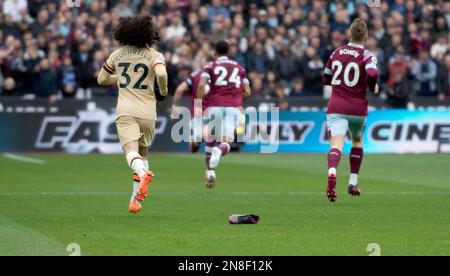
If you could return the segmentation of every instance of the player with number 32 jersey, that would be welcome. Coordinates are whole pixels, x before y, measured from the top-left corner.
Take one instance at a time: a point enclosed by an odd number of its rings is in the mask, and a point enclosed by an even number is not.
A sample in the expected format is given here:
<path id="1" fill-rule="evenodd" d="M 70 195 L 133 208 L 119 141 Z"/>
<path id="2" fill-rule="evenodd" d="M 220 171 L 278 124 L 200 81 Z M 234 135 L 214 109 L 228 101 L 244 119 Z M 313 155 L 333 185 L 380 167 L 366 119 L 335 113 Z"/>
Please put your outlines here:
<path id="1" fill-rule="evenodd" d="M 116 85 L 119 91 L 116 123 L 118 137 L 129 166 L 134 171 L 133 182 L 133 193 L 130 201 L 129 212 L 138 213 L 142 207 L 141 203 L 147 197 L 150 184 L 153 180 L 154 173 L 149 170 L 148 155 L 148 150 L 154 136 L 157 117 L 156 108 L 156 100 L 167 95 L 167 75 L 164 56 L 152 47 L 159 39 L 159 35 L 153 27 L 152 17 L 148 16 L 122 17 L 114 30 L 114 37 L 122 46 L 112 53 L 106 61 L 97 78 L 98 84 L 107 86 Z M 155 91 L 155 82 L 159 88 L 159 92 Z"/>

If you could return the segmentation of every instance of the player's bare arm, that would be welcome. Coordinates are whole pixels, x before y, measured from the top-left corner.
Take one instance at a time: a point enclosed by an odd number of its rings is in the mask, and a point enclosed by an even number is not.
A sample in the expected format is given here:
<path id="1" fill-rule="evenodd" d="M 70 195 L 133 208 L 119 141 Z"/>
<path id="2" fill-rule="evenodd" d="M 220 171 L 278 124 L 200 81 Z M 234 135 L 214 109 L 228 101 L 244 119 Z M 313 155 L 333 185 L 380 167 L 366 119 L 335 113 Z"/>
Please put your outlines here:
<path id="1" fill-rule="evenodd" d="M 206 86 L 208 82 L 208 78 L 204 77 L 203 76 L 200 80 L 199 84 L 198 91 L 197 95 L 199 99 L 203 99 L 205 95 L 206 90 Z"/>
<path id="2" fill-rule="evenodd" d="M 179 114 L 177 108 L 178 110 L 178 106 L 184 93 L 189 90 L 189 86 L 186 81 L 183 81 L 176 89 L 175 93 L 174 94 L 172 104 L 171 119 L 177 119 Z"/>
<path id="3" fill-rule="evenodd" d="M 251 95 L 251 89 L 250 84 L 245 84 L 244 86 L 243 93 L 243 97 L 246 98 L 250 97 Z"/>

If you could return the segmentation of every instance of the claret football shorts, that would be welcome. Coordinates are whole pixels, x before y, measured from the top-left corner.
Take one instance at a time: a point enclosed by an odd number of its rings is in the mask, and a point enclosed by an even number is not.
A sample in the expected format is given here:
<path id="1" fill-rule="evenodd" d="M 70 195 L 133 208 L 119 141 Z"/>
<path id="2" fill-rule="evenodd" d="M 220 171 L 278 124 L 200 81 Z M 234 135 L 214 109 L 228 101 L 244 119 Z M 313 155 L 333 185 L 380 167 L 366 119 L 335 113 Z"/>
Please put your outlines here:
<path id="1" fill-rule="evenodd" d="M 134 141 L 138 141 L 140 147 L 149 147 L 153 139 L 156 125 L 156 121 L 131 117 L 132 116 L 121 116 L 116 119 L 116 125 L 120 143 L 123 146 L 129 143 Z"/>
<path id="2" fill-rule="evenodd" d="M 366 124 L 366 116 L 357 116 L 338 114 L 327 114 L 327 127 L 328 131 L 332 137 L 345 135 L 346 137 L 348 130 L 353 138 L 362 138 L 363 134 Z"/>

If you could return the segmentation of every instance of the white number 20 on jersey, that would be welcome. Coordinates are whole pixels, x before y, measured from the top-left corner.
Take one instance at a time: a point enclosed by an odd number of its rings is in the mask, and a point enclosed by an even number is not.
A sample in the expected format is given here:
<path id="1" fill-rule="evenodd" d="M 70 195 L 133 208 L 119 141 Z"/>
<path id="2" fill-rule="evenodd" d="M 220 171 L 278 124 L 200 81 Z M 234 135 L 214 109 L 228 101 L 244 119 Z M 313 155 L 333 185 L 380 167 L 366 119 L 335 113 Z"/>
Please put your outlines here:
<path id="1" fill-rule="evenodd" d="M 239 75 L 239 69 L 235 67 L 231 75 L 227 81 L 226 79 L 228 76 L 228 71 L 225 67 L 219 66 L 214 69 L 214 74 L 218 77 L 215 83 L 216 86 L 227 86 L 229 82 L 230 83 L 235 84 L 236 89 L 241 87 L 241 78 Z"/>
<path id="2" fill-rule="evenodd" d="M 346 65 L 344 72 L 343 80 L 346 86 L 351 87 L 352 87 L 356 86 L 359 81 L 360 74 L 360 70 L 358 64 L 354 62 L 350 62 L 350 63 Z M 337 86 L 341 84 L 341 80 L 337 78 L 341 75 L 343 68 L 343 64 L 339 61 L 335 60 L 332 64 L 332 69 L 334 73 L 331 84 L 333 85 L 337 85 Z M 350 73 L 353 69 L 354 73 L 353 78 L 354 79 L 350 80 Z"/>

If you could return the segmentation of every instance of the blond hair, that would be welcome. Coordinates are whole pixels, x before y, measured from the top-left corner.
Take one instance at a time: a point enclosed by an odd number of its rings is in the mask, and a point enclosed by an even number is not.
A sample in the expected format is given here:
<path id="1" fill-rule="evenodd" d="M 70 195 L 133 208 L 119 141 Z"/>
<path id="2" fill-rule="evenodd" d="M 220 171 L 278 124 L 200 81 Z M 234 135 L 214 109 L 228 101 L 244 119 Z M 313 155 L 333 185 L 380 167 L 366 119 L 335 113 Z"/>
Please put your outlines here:
<path id="1" fill-rule="evenodd" d="M 365 21 L 359 18 L 358 18 L 354 20 L 350 27 L 350 31 L 351 39 L 352 42 L 360 42 L 358 43 L 364 42 L 366 37 L 368 33 L 368 29 L 367 25 Z"/>

